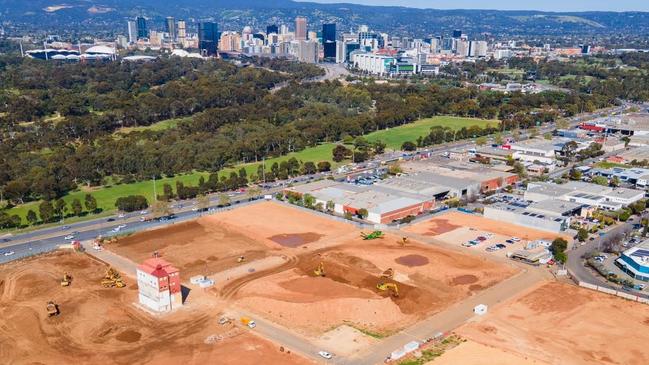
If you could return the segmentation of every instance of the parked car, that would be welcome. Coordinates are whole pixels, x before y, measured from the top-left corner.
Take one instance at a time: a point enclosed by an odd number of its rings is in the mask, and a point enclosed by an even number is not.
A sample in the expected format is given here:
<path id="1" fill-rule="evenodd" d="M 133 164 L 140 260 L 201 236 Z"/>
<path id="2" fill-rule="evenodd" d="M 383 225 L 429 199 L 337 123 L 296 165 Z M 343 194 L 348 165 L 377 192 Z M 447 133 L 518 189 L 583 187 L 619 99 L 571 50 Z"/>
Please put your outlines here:
<path id="1" fill-rule="evenodd" d="M 4 256 L 10 256 L 15 254 L 15 252 L 13 251 L 8 251 L 4 253 Z"/>
<path id="2" fill-rule="evenodd" d="M 332 358 L 332 354 L 329 353 L 325 351 L 319 351 L 318 354 L 322 357 L 326 359 L 330 359 Z"/>

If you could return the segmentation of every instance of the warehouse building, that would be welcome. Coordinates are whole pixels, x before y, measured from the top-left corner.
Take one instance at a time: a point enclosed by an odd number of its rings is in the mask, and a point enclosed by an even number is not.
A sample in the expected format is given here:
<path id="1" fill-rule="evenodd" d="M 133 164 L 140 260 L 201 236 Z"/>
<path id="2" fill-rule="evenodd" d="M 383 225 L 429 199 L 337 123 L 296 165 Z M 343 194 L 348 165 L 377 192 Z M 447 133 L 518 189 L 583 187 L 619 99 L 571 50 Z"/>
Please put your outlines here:
<path id="1" fill-rule="evenodd" d="M 435 199 L 431 194 L 425 195 L 418 194 L 416 190 L 409 192 L 404 189 L 400 190 L 380 185 L 360 186 L 328 180 L 324 180 L 285 189 L 285 194 L 294 194 L 301 196 L 308 194 L 315 198 L 316 204 L 320 204 L 324 207 L 332 203 L 334 213 L 341 215 L 346 213 L 357 214 L 360 209 L 364 209 L 368 211 L 367 221 L 378 224 L 387 224 L 411 215 L 416 216 L 433 210 L 435 206 Z"/>
<path id="2" fill-rule="evenodd" d="M 504 222 L 504 223 L 518 225 L 551 232 L 561 232 L 566 230 L 570 225 L 572 215 L 576 212 L 580 211 L 582 205 L 563 201 L 553 200 L 540 203 L 535 203 L 531 204 L 523 203 L 498 203 L 490 205 L 484 207 L 484 216 L 487 218 Z"/>
<path id="3" fill-rule="evenodd" d="M 623 252 L 621 256 L 614 263 L 623 271 L 635 279 L 645 281 L 649 281 L 649 240 L 647 240 L 638 245 Z"/>
<path id="4" fill-rule="evenodd" d="M 552 199 L 562 200 L 595 207 L 606 210 L 618 210 L 636 202 L 644 198 L 645 193 L 639 190 L 623 188 L 615 188 L 577 181 L 572 181 L 565 184 L 558 184 L 542 182 L 529 183 L 524 196 L 525 201 L 539 202 Z"/>
<path id="5" fill-rule="evenodd" d="M 163 259 L 155 257 L 145 260 L 142 264 L 137 267 L 137 279 L 139 294 L 139 303 L 147 308 L 156 312 L 168 312 L 178 307 L 182 306 L 182 299 L 179 270 Z"/>

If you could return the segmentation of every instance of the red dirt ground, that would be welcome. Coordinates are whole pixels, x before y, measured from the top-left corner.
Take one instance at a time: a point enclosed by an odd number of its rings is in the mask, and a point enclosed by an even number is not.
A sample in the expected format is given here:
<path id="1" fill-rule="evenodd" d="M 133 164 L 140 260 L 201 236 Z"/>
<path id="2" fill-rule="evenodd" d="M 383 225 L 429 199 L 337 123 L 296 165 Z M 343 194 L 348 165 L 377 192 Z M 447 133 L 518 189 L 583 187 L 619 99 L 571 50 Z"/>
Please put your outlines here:
<path id="1" fill-rule="evenodd" d="M 505 223 L 500 221 L 492 220 L 476 214 L 470 214 L 452 211 L 413 225 L 405 228 L 405 231 L 428 236 L 437 236 L 454 230 L 461 227 L 470 227 L 478 230 L 482 230 L 510 237 L 518 237 L 524 240 L 536 240 L 541 239 L 552 240 L 559 236 L 566 236 L 558 234 Z"/>
<path id="2" fill-rule="evenodd" d="M 481 258 L 411 241 L 405 248 L 397 244 L 398 238 L 388 234 L 384 240 L 364 241 L 359 238 L 337 246 L 299 255 L 294 263 L 286 269 L 261 274 L 253 280 L 244 280 L 235 284 L 237 292 L 232 295 L 239 305 L 274 321 L 309 335 L 316 335 L 344 323 L 375 332 L 388 334 L 442 310 L 473 293 L 494 285 L 515 273 L 517 269 Z M 391 296 L 388 291 L 382 292 L 376 289 L 377 283 L 387 281 L 398 283 L 399 297 Z M 380 278 L 381 273 L 391 266 L 396 272 L 393 281 Z M 313 271 L 321 261 L 325 264 L 326 277 L 316 277 Z M 402 263 L 403 257 L 416 257 L 417 263 L 428 262 L 422 265 L 413 265 L 409 262 Z"/>
<path id="3" fill-rule="evenodd" d="M 262 358 L 264 364 L 310 364 L 307 360 L 280 352 L 279 347 L 240 328 L 217 325 L 218 312 L 184 307 L 168 315 L 153 317 L 132 305 L 137 301 L 137 289 L 131 282 L 123 289 L 105 289 L 99 283 L 107 267 L 82 254 L 57 252 L 0 266 L 0 356 L 3 364 L 194 364 L 200 365 L 221 363 L 258 364 Z M 48 318 L 45 306 L 50 299 L 58 303 L 61 315 Z M 72 286 L 64 288 L 58 284 L 65 271 L 73 277 Z M 206 344 L 206 338 L 220 334 L 228 337 L 213 344 Z"/>
<path id="4" fill-rule="evenodd" d="M 558 282 L 549 282 L 532 288 L 522 295 L 499 306 L 477 321 L 465 325 L 456 331 L 461 335 L 479 343 L 492 347 L 501 348 L 527 358 L 535 359 L 549 364 L 574 365 L 599 364 L 640 365 L 649 363 L 649 306 L 644 304 Z"/>

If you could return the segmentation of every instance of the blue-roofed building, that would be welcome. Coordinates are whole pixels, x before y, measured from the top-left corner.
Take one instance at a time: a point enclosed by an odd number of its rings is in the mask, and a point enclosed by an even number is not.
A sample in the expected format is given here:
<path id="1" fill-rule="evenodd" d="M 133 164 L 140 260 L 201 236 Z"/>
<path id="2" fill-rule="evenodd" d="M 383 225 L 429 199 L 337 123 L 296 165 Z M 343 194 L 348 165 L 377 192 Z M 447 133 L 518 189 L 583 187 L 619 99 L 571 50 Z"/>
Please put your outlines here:
<path id="1" fill-rule="evenodd" d="M 623 271 L 635 279 L 645 281 L 649 281 L 649 239 L 640 244 L 623 252 L 623 253 L 614 263 Z"/>

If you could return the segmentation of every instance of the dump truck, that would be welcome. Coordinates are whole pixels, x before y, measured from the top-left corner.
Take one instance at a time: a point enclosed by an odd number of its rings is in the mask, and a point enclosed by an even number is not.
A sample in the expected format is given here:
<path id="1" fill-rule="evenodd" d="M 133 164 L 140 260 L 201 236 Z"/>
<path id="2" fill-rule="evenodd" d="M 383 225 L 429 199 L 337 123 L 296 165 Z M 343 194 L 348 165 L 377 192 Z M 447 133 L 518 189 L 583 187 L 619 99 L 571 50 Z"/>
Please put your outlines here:
<path id="1" fill-rule="evenodd" d="M 64 287 L 70 286 L 72 278 L 71 277 L 68 273 L 65 273 L 60 283 L 61 286 Z"/>
<path id="2" fill-rule="evenodd" d="M 314 273 L 317 277 L 318 276 L 324 277 L 325 275 L 324 264 L 325 263 L 321 261 L 316 269 L 314 269 Z"/>
<path id="3" fill-rule="evenodd" d="M 383 291 L 390 290 L 392 295 L 395 297 L 399 297 L 399 293 L 397 284 L 395 283 L 391 283 L 381 282 L 377 284 L 377 289 Z"/>
<path id="4" fill-rule="evenodd" d="M 58 305 L 53 302 L 54 301 L 49 301 L 46 306 L 47 312 L 50 317 L 60 314 L 59 310 Z"/>
<path id="5" fill-rule="evenodd" d="M 365 240 L 371 240 L 381 238 L 383 238 L 384 235 L 382 231 L 377 231 L 374 231 L 368 234 L 361 232 L 361 237 Z"/>

